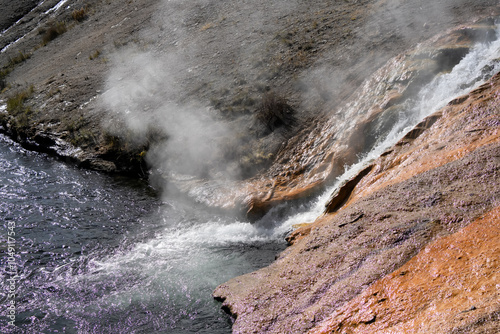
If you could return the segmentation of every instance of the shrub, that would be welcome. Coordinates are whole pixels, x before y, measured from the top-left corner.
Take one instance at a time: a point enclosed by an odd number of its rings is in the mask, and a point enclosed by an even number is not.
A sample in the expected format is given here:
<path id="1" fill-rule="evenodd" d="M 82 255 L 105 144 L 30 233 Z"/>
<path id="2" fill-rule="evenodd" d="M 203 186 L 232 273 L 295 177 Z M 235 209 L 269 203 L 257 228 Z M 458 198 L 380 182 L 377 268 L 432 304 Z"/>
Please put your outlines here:
<path id="1" fill-rule="evenodd" d="M 78 22 L 80 22 L 84 21 L 87 17 L 88 10 L 87 7 L 83 7 L 83 8 L 76 10 L 73 11 L 71 15 L 72 19 Z"/>
<path id="2" fill-rule="evenodd" d="M 289 128 L 296 124 L 296 119 L 294 115 L 294 110 L 283 96 L 277 94 L 273 91 L 269 91 L 263 95 L 261 104 L 258 110 L 256 116 L 259 121 L 264 124 L 269 131 L 273 132 L 276 128 L 284 126 L 285 128 Z"/>
<path id="3" fill-rule="evenodd" d="M 67 27 L 65 22 L 61 21 L 59 22 L 53 23 L 49 25 L 48 29 L 43 32 L 43 34 L 42 39 L 44 44 L 46 44 L 51 41 L 55 39 L 59 36 L 63 34 L 67 31 Z"/>

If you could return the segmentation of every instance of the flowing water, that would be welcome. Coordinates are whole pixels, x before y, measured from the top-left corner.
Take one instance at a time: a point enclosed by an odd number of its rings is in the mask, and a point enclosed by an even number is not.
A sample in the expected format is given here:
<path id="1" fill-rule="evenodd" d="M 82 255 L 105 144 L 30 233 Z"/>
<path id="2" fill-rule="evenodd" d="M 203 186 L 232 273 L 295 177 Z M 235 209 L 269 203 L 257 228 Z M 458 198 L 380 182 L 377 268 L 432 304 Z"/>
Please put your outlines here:
<path id="1" fill-rule="evenodd" d="M 0 333 L 10 333 L 229 333 L 231 326 L 230 320 L 220 309 L 220 304 L 212 300 L 211 293 L 216 286 L 235 276 L 252 271 L 270 263 L 278 251 L 284 247 L 283 236 L 276 234 L 274 230 L 214 216 L 175 200 L 160 202 L 147 185 L 127 179 L 106 176 L 93 172 L 85 171 L 36 153 L 26 151 L 5 137 L 0 137 L 0 216 L 2 220 L 0 232 L 0 266 L 2 270 L 0 304 Z M 9 311 L 14 309 L 16 329 L 10 325 Z"/>
<path id="2" fill-rule="evenodd" d="M 310 203 L 294 208 L 283 206 L 275 209 L 254 225 L 206 212 L 176 198 L 170 198 L 160 201 L 151 188 L 141 182 L 85 171 L 38 153 L 28 152 L 10 140 L 0 136 L 0 241 L 0 269 L 0 333 L 230 333 L 231 321 L 220 309 L 220 304 L 212 300 L 211 293 L 216 286 L 235 276 L 253 271 L 270 263 L 285 246 L 283 238 L 293 224 L 312 221 L 321 213 L 327 198 L 337 184 L 350 177 L 394 143 L 409 129 L 446 102 L 480 84 L 485 79 L 484 68 L 489 68 L 488 75 L 499 70 L 500 43 L 496 42 L 478 46 L 449 74 L 442 75 L 422 90 L 419 96 L 411 102 L 388 133 L 381 134 L 377 145 L 353 166 L 326 193 Z"/>
<path id="3" fill-rule="evenodd" d="M 500 26 L 497 22 L 496 31 L 497 38 L 494 42 L 479 43 L 473 47 L 467 55 L 448 73 L 438 75 L 428 84 L 421 88 L 418 94 L 405 102 L 405 107 L 391 125 L 388 131 L 378 133 L 376 142 L 368 152 L 360 152 L 358 162 L 351 166 L 347 166 L 346 170 L 325 192 L 303 207 L 291 209 L 296 213 L 289 213 L 283 226 L 290 226 L 313 221 L 324 212 L 326 203 L 331 195 L 346 181 L 350 180 L 388 149 L 394 145 L 422 120 L 445 106 L 450 101 L 475 89 L 500 71 Z"/>

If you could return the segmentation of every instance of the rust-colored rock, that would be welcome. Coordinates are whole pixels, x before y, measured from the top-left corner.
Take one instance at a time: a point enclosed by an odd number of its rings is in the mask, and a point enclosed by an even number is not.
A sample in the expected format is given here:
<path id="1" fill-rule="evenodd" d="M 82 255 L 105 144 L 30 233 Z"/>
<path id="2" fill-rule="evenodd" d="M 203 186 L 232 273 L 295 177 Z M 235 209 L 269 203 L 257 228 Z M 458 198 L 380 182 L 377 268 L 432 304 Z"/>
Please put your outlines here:
<path id="1" fill-rule="evenodd" d="M 325 186 L 345 171 L 345 166 L 356 162 L 359 154 L 368 152 L 376 140 L 377 134 L 388 131 L 392 124 L 389 120 L 395 117 L 406 107 L 405 102 L 436 76 L 447 72 L 462 59 L 475 42 L 495 38 L 494 27 L 492 20 L 484 20 L 445 32 L 390 60 L 370 77 L 357 89 L 348 93 L 344 102 L 335 101 L 326 106 L 328 113 L 321 117 L 314 118 L 310 126 L 288 140 L 278 152 L 274 163 L 271 167 L 256 178 L 234 183 L 200 182 L 189 182 L 179 186 L 191 194 L 205 194 L 204 188 L 212 188 L 211 196 L 195 196 L 196 200 L 211 207 L 221 207 L 236 211 L 249 220 L 257 220 L 272 208 L 286 201 L 304 199 L 323 190 Z M 402 146 L 418 137 L 440 117 L 434 114 L 410 132 L 398 145 Z M 458 98 L 454 103 L 464 103 Z"/>
<path id="2" fill-rule="evenodd" d="M 500 135 L 498 128 L 500 121 L 497 109 L 499 101 L 500 85 L 500 74 L 497 74 L 489 81 L 466 95 L 454 100 L 441 110 L 428 117 L 398 143 L 394 149 L 378 159 L 372 174 L 361 180 L 359 186 L 353 191 L 352 199 L 360 198 L 373 191 L 408 179 L 421 173 L 461 158 L 480 147 L 500 141 Z M 429 125 L 434 127 L 432 131 L 423 131 Z"/>
<path id="3" fill-rule="evenodd" d="M 354 164 L 360 153 L 368 151 L 375 140 L 375 134 L 387 130 L 386 120 L 396 115 L 405 108 L 404 102 L 438 74 L 448 72 L 451 66 L 456 65 L 476 41 L 487 39 L 494 35 L 494 31 L 489 20 L 466 27 L 462 27 L 443 34 L 411 51 L 396 57 L 380 69 L 355 92 L 347 104 L 341 107 L 332 106 L 330 118 L 324 122 L 317 122 L 314 126 L 288 142 L 278 155 L 276 162 L 266 174 L 257 179 L 247 181 L 241 188 L 246 199 L 242 203 L 248 218 L 258 218 L 271 208 L 282 202 L 307 197 L 321 189 L 329 182 L 344 172 L 344 166 Z M 442 116 L 437 112 L 423 121 L 405 136 L 397 145 L 402 146 L 416 139 Z M 243 197 L 232 197 L 227 202 L 234 201 L 236 207 Z M 465 102 L 465 97 L 456 99 L 452 103 L 459 104 Z M 328 211 L 335 211 L 333 203 Z M 273 188 L 268 187 L 272 182 Z"/>
<path id="4" fill-rule="evenodd" d="M 285 250 L 273 264 L 256 272 L 238 277 L 218 287 L 213 294 L 236 319 L 233 328 L 235 333 L 305 333 L 340 311 L 378 280 L 402 267 L 435 240 L 457 232 L 500 206 L 500 74 L 466 96 L 459 98 L 420 124 L 416 130 L 373 162 L 373 169 L 357 183 L 343 207 L 335 213 L 325 214 L 301 233 L 291 246 Z M 443 311 L 443 318 L 455 321 L 443 328 L 444 332 L 466 332 L 471 328 L 483 326 L 497 330 L 498 307 L 491 295 L 481 293 L 480 285 L 485 283 L 489 292 L 499 284 L 497 276 L 477 277 L 477 285 L 469 286 L 468 281 L 448 295 L 448 290 L 434 299 L 433 287 L 415 276 L 416 284 L 422 284 L 422 289 L 430 288 L 427 304 L 420 304 L 417 299 L 410 310 L 417 310 L 414 323 L 404 323 L 405 328 L 420 324 L 438 332 L 442 322 L 426 322 L 425 318 L 433 316 L 432 312 Z M 367 303 L 359 317 L 354 314 L 340 314 L 359 326 L 373 326 L 386 319 Z M 434 274 L 445 279 L 448 269 L 463 270 L 468 267 L 453 267 L 454 263 L 442 259 Z M 483 222 L 498 219 L 498 213 L 492 213 Z M 490 263 L 496 263 L 493 256 L 499 250 L 493 246 Z M 483 261 L 481 249 L 478 254 L 478 265 Z M 466 230 L 459 235 L 465 236 L 475 232 Z M 397 327 L 393 333 L 402 332 Z M 397 277 L 404 270 L 390 277 Z"/>
<path id="5" fill-rule="evenodd" d="M 500 250 L 498 239 L 500 232 L 500 207 L 497 207 L 482 217 L 456 233 L 438 240 L 429 245 L 401 268 L 373 284 L 356 298 L 339 309 L 324 323 L 310 331 L 311 334 L 334 333 L 468 333 L 497 333 L 500 329 Z"/>
<path id="6" fill-rule="evenodd" d="M 325 213 L 333 213 L 339 210 L 349 199 L 354 189 L 364 176 L 366 176 L 374 167 L 370 165 L 357 174 L 355 177 L 348 181 L 346 183 L 339 187 L 338 191 L 332 196 L 329 202 L 326 207 Z"/>
<path id="7" fill-rule="evenodd" d="M 301 239 L 305 237 L 310 234 L 312 228 L 312 224 L 303 224 L 303 226 L 301 226 L 295 229 L 290 235 L 285 238 L 289 245 L 292 245 Z"/>

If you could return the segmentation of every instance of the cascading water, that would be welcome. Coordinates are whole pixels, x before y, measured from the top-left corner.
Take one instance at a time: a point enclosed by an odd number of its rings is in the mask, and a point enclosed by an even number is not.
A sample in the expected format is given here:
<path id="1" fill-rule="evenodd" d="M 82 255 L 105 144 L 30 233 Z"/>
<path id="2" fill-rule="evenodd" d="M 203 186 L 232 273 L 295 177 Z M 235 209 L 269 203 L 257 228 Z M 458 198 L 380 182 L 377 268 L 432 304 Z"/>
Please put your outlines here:
<path id="1" fill-rule="evenodd" d="M 325 211 L 325 204 L 331 195 L 340 185 L 354 177 L 374 160 L 397 142 L 423 119 L 445 106 L 450 101 L 469 92 L 480 85 L 500 71 L 500 38 L 493 42 L 479 43 L 449 72 L 438 76 L 428 84 L 421 88 L 418 94 L 404 103 L 404 107 L 388 131 L 377 134 L 377 140 L 372 149 L 365 153 L 360 154 L 359 161 L 351 166 L 346 167 L 346 171 L 321 195 L 306 206 L 305 210 L 299 207 L 299 213 L 291 215 L 286 220 L 285 226 L 291 226 L 306 222 L 311 222 Z M 500 37 L 500 26 L 496 27 L 496 35 Z"/>
<path id="2" fill-rule="evenodd" d="M 217 285 L 235 276 L 257 269 L 270 263 L 276 254 L 285 247 L 283 237 L 294 224 L 313 221 L 322 212 L 327 198 L 342 181 L 348 179 L 393 144 L 422 119 L 452 99 L 480 84 L 487 76 L 499 71 L 500 41 L 478 45 L 449 73 L 440 76 L 422 89 L 418 97 L 407 103 L 408 108 L 401 113 L 389 132 L 381 134 L 373 149 L 347 170 L 325 194 L 300 208 L 276 208 L 256 224 L 237 221 L 228 217 L 216 216 L 171 197 L 160 203 L 150 194 L 147 186 L 76 169 L 38 154 L 28 152 L 4 137 L 0 137 L 0 164 L 2 171 L 0 187 L 2 227 L 0 238 L 2 242 L 0 262 L 2 270 L 0 305 L 0 331 L 5 333 L 228 333 L 231 329 L 231 322 L 211 297 L 211 293 Z M 15 320 L 9 316 L 13 304 Z M 13 320 L 16 327 L 8 325 Z"/>

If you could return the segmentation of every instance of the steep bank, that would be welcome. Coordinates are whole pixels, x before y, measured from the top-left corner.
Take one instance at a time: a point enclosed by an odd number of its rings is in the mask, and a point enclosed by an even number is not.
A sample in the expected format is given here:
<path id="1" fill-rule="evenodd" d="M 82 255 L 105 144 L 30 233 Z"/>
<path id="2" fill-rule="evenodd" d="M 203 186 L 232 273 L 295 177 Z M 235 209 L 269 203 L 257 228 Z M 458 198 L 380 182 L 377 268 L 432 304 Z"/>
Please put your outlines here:
<path id="1" fill-rule="evenodd" d="M 498 11 L 496 1 L 429 1 L 426 5 L 405 1 L 396 3 L 371 0 L 335 2 L 325 1 L 289 2 L 285 8 L 279 1 L 245 1 L 232 4 L 209 1 L 161 1 L 48 0 L 37 2 L 27 1 L 17 2 L 26 15 L 12 24 L 10 13 L 0 21 L 9 28 L 3 32 L 0 39 L 2 75 L 6 85 L 0 98 L 6 103 L 10 98 L 22 96 L 23 108 L 2 113 L 3 129 L 19 141 L 32 148 L 51 152 L 89 168 L 145 175 L 148 168 L 158 169 L 157 156 L 145 154 L 158 142 L 168 136 L 173 143 L 177 128 L 182 132 L 201 132 L 176 123 L 174 128 L 154 128 L 159 122 L 146 125 L 148 131 L 139 131 L 129 124 L 124 111 L 132 109 L 135 118 L 152 119 L 156 112 L 163 114 L 164 100 L 172 101 L 179 114 L 190 113 L 187 102 L 195 101 L 199 110 L 231 130 L 207 139 L 221 147 L 205 161 L 183 157 L 191 165 L 200 165 L 185 177 L 169 181 L 206 205 L 247 212 L 248 208 L 247 194 L 255 201 L 272 191 L 273 176 L 290 167 L 283 163 L 303 137 L 325 119 L 325 111 L 330 114 L 370 74 L 391 57 L 441 31 Z M 293 126 L 282 126 L 282 116 L 264 115 L 260 112 L 263 99 L 270 90 L 284 97 L 293 112 Z M 228 181 L 247 179 L 269 167 L 275 161 L 264 181 L 245 183 Z M 121 104 L 109 103 L 109 92 L 118 87 L 128 87 L 120 98 Z M 280 177 L 282 186 L 293 188 L 294 174 Z M 141 89 L 134 82 L 146 82 L 150 95 L 137 94 Z M 213 191 L 215 200 L 204 198 L 207 191 Z M 150 63 L 155 63 L 158 68 L 149 68 Z"/>
<path id="2" fill-rule="evenodd" d="M 497 207 L 458 232 L 449 236 L 441 238 L 430 244 L 402 267 L 373 284 L 357 297 L 338 310 L 317 328 L 313 329 L 310 333 L 394 333 L 401 332 L 418 333 L 498 333 L 500 317 L 500 301 L 498 287 L 499 280 L 498 263 L 500 256 L 497 238 L 500 232 L 500 208 Z"/>
<path id="3" fill-rule="evenodd" d="M 345 197 L 341 206 L 333 205 L 337 197 L 332 198 L 325 213 L 311 225 L 301 228 L 289 239 L 293 244 L 269 267 L 234 279 L 218 287 L 214 295 L 235 318 L 234 333 L 263 333 L 306 332 L 321 324 L 314 332 L 429 332 L 478 332 L 489 329 L 498 330 L 498 276 L 495 272 L 499 256 L 492 239 L 498 224 L 497 209 L 500 203 L 499 191 L 500 141 L 499 133 L 500 117 L 500 75 L 496 75 L 488 82 L 466 95 L 452 101 L 444 108 L 429 117 L 373 163 L 365 174 Z M 460 250 L 464 255 L 451 258 L 439 252 L 447 247 Z M 436 255 L 430 272 L 422 267 L 434 251 Z M 480 237 L 483 249 L 470 249 Z M 440 320 L 429 315 L 439 310 Z M 470 224 L 465 231 L 457 232 Z M 470 276 L 465 275 L 470 267 Z"/>

